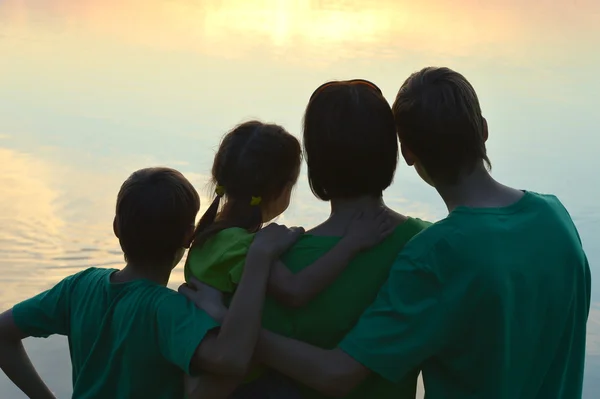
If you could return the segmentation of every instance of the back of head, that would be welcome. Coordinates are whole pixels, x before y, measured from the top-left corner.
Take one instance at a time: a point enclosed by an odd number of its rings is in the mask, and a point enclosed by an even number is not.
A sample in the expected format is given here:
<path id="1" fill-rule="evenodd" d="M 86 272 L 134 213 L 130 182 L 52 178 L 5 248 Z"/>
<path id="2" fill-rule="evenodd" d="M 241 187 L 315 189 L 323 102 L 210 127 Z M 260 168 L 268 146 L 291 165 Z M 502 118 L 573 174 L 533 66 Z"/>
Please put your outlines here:
<path id="1" fill-rule="evenodd" d="M 318 88 L 313 94 L 307 106 L 304 118 L 304 143 L 309 182 L 313 193 L 322 200 L 360 197 L 365 195 L 380 196 L 393 180 L 398 158 L 398 145 L 392 112 L 380 89 L 372 83 L 364 80 L 331 81 Z"/>
<path id="2" fill-rule="evenodd" d="M 486 124 L 481 112 L 479 101 L 472 85 L 460 74 L 448 68 L 427 67 L 411 75 L 400 88 L 392 108 L 399 137 L 402 144 L 416 156 L 431 179 L 435 181 L 451 184 L 456 182 L 462 174 L 469 173 L 483 161 L 490 167 L 485 145 L 486 135 Z"/>
<path id="3" fill-rule="evenodd" d="M 117 198 L 115 224 L 121 247 L 128 262 L 139 263 L 141 267 L 146 263 L 152 264 L 172 262 L 175 258 L 178 251 L 183 247 L 185 237 L 193 225 L 200 206 L 200 200 L 197 192 L 188 180 L 178 171 L 167 168 L 158 167 L 138 170 L 131 175 L 122 185 Z"/>
<path id="4" fill-rule="evenodd" d="M 238 126 L 225 135 L 215 156 L 212 169 L 212 182 L 217 188 L 217 196 L 198 224 L 194 245 L 199 245 L 220 230 L 231 227 L 238 227 L 246 229 L 251 232 L 257 231 L 263 224 L 261 209 L 267 207 L 280 197 L 285 190 L 292 187 L 296 182 L 300 171 L 302 156 L 300 144 L 297 139 L 280 126 L 272 124 L 266 124 L 256 121 L 249 121 Z M 221 198 L 224 194 L 226 202 L 217 218 Z M 260 204 L 254 202 L 260 197 Z"/>

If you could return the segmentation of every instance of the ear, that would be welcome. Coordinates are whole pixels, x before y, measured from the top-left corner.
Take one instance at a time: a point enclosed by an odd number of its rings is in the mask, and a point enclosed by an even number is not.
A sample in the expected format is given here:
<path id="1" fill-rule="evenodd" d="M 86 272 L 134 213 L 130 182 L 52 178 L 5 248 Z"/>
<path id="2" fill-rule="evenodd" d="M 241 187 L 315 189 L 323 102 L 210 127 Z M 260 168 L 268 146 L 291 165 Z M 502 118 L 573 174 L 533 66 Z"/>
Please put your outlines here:
<path id="1" fill-rule="evenodd" d="M 404 159 L 408 166 L 414 166 L 418 159 L 417 158 L 411 150 L 405 145 L 401 143 L 400 145 L 401 149 L 401 152 Z"/>
<path id="2" fill-rule="evenodd" d="M 186 248 L 190 248 L 191 245 L 194 238 L 195 226 L 190 226 L 186 232 L 184 236 L 183 247 Z"/>
<path id="3" fill-rule="evenodd" d="M 484 127 L 483 134 L 484 142 L 487 142 L 489 136 L 487 120 L 483 117 L 482 116 L 483 122 L 483 129 Z"/>
<path id="4" fill-rule="evenodd" d="M 116 215 L 113 220 L 113 231 L 115 236 L 119 239 L 119 228 L 118 223 Z"/>

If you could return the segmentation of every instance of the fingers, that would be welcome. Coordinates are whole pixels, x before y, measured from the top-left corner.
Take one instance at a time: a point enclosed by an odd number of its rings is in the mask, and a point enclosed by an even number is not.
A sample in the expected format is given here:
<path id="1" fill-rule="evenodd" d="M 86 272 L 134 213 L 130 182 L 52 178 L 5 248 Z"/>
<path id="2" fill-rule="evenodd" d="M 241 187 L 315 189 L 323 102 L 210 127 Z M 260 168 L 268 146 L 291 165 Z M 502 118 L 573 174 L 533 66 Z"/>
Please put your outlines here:
<path id="1" fill-rule="evenodd" d="M 304 234 L 305 230 L 303 227 L 295 226 L 289 228 L 284 225 L 271 224 L 260 230 L 257 234 L 263 235 L 267 235 L 272 234 L 278 236 L 278 237 L 287 234 L 285 233 L 290 233 L 294 236 L 298 236 Z"/>
<path id="2" fill-rule="evenodd" d="M 305 232 L 304 228 L 300 227 L 295 227 L 289 230 L 291 230 L 291 241 L 292 245 L 297 242 L 304 233 Z"/>
<path id="3" fill-rule="evenodd" d="M 189 299 L 192 299 L 194 294 L 196 291 L 191 288 L 186 284 L 184 283 L 178 288 L 178 292 L 183 295 Z"/>
<path id="4" fill-rule="evenodd" d="M 305 229 L 302 227 L 295 226 L 288 229 L 292 232 L 293 235 L 298 236 L 299 236 L 305 233 Z"/>
<path id="5" fill-rule="evenodd" d="M 280 249 L 280 253 L 284 252 L 297 242 L 300 237 L 304 234 L 305 230 L 301 227 L 290 227 L 281 232 L 282 234 L 280 235 L 281 239 L 280 243 L 281 245 Z"/>

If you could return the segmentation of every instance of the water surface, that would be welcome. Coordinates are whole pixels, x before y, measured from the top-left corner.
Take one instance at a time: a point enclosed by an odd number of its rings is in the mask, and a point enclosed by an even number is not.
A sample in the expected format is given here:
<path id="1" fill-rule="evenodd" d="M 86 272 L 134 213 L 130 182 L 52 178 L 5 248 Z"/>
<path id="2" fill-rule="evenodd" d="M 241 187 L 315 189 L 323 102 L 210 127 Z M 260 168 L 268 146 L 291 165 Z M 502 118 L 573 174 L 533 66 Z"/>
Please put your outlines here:
<path id="1" fill-rule="evenodd" d="M 350 0 L 214 0 L 48 0 L 44 1 L 4 0 L 0 3 L 0 280 L 2 309 L 45 289 L 67 275 L 89 266 L 120 266 L 123 260 L 111 229 L 115 195 L 122 181 L 136 168 L 162 164 L 180 169 L 203 193 L 213 154 L 221 135 L 240 121 L 255 118 L 282 124 L 299 137 L 303 110 L 312 91 L 327 79 L 368 78 L 379 85 L 390 102 L 405 77 L 426 65 L 447 65 L 465 74 L 476 88 L 490 126 L 489 152 L 496 177 L 514 186 L 558 195 L 569 209 L 579 229 L 594 273 L 599 270 L 600 208 L 597 204 L 600 190 L 595 172 L 599 169 L 598 104 L 600 57 L 600 3 L 593 0 L 524 2 L 513 0 L 479 2 L 471 0 L 417 2 L 405 0 L 354 1 Z M 386 201 L 401 212 L 432 220 L 443 217 L 446 210 L 434 191 L 421 182 L 412 170 L 401 163 L 393 186 L 385 194 Z M 70 396 L 70 369 L 65 339 L 26 341 L 36 366 L 61 399 Z M 593 305 L 589 323 L 586 398 L 600 388 L 600 284 L 593 282 Z M 312 226 L 327 215 L 327 205 L 312 198 L 303 174 L 291 207 L 282 218 L 282 222 Z M 0 376 L 0 397 L 22 398 L 4 376 Z M 171 282 L 175 287 L 184 279 L 178 267 Z"/>

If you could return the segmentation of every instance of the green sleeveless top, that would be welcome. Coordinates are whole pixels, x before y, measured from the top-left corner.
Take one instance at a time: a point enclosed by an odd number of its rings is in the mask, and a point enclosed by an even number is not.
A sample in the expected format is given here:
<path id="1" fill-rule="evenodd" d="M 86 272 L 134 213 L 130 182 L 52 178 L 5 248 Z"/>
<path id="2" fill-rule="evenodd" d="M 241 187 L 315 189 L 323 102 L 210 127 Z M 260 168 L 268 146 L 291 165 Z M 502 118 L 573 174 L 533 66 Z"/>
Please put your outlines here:
<path id="1" fill-rule="evenodd" d="M 335 348 L 356 323 L 360 316 L 375 299 L 380 289 L 387 279 L 389 271 L 398 254 L 410 239 L 432 223 L 409 217 L 406 222 L 398 226 L 393 234 L 379 245 L 356 256 L 339 276 L 335 282 L 304 307 L 296 309 L 284 306 L 268 296 L 263 311 L 263 326 L 271 331 L 327 349 Z M 255 236 L 242 229 L 232 228 L 220 232 L 205 243 L 202 247 L 191 249 L 185 267 L 186 281 L 191 273 L 198 279 L 227 293 L 233 292 L 241 277 L 246 254 Z M 415 399 L 416 385 L 419 370 L 415 370 L 398 383 L 391 383 L 374 373 L 346 398 L 354 399 L 363 398 L 392 399 Z M 305 235 L 280 259 L 291 271 L 298 272 L 310 265 L 330 250 L 340 241 L 341 237 Z M 326 397 L 301 386 L 304 398 L 317 399 Z"/>

